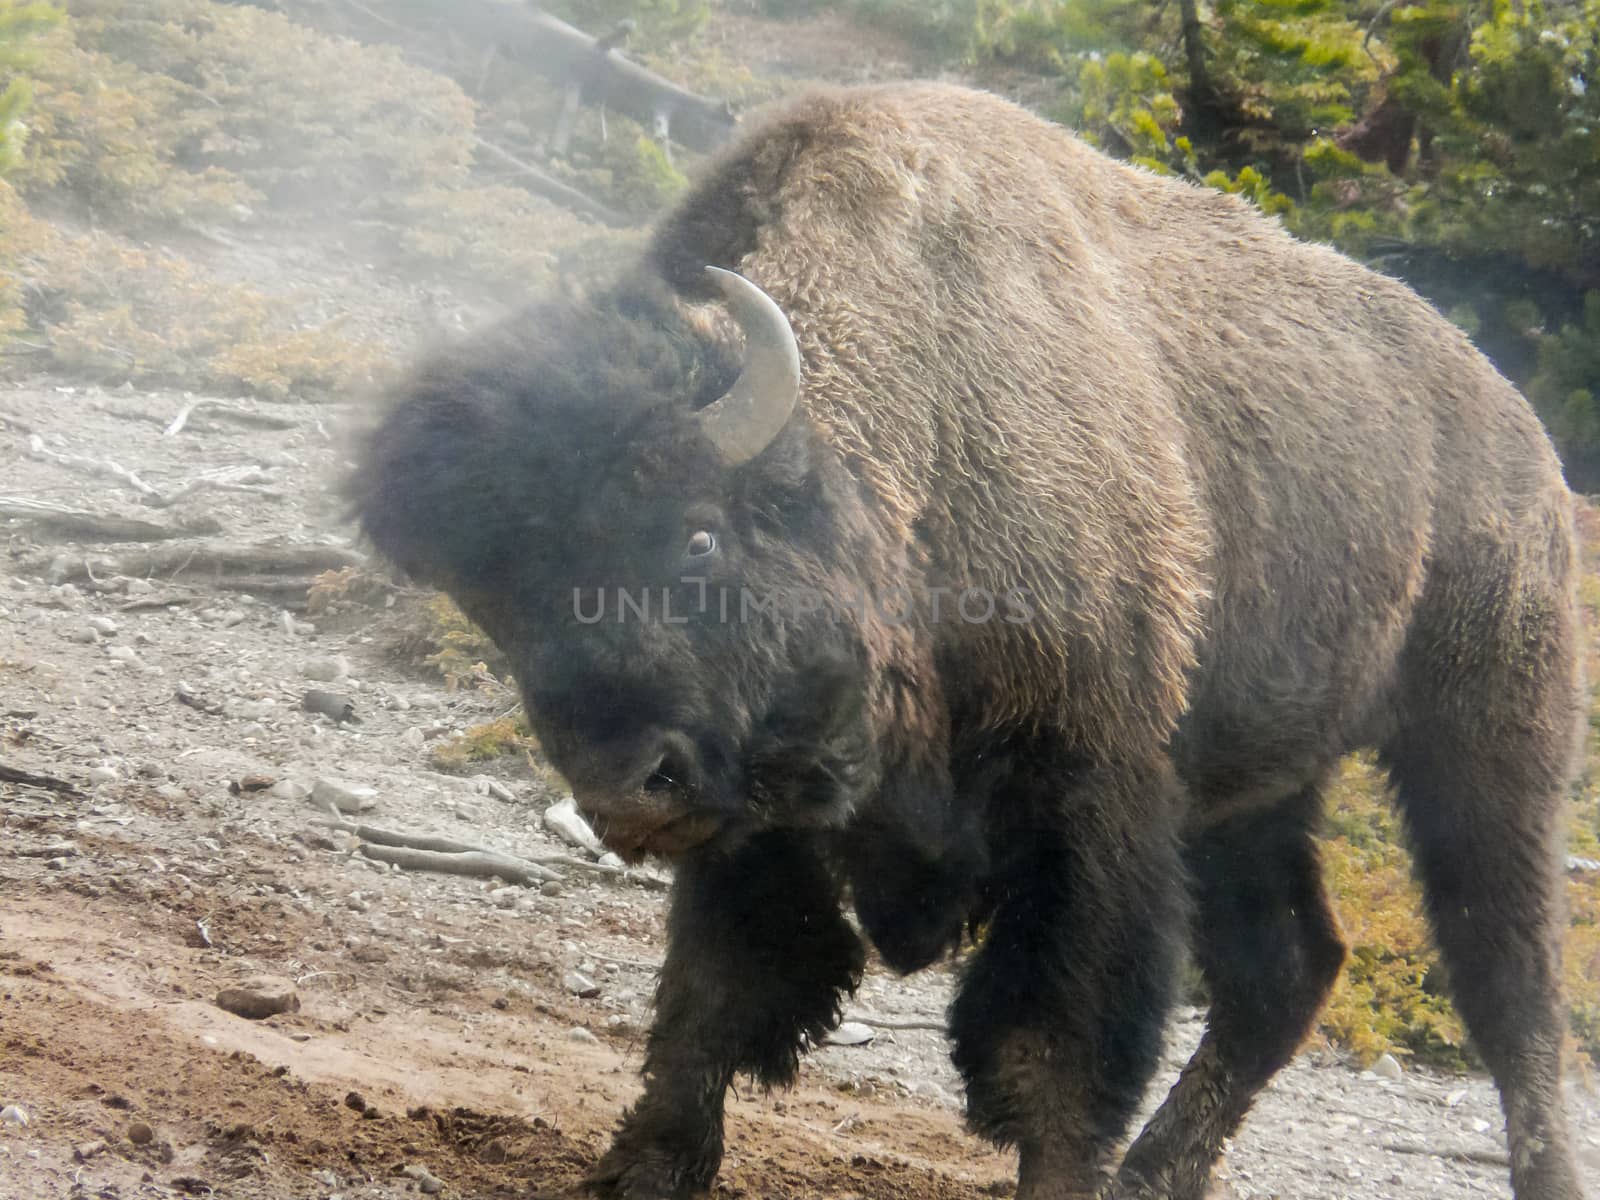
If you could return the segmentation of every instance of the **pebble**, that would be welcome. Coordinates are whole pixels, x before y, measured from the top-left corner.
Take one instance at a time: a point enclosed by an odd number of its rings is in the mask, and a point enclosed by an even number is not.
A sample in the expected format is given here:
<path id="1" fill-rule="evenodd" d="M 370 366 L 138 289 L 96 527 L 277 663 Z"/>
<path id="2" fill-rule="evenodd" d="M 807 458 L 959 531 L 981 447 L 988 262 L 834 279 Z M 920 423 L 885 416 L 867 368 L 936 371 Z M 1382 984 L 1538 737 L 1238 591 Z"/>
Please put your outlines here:
<path id="1" fill-rule="evenodd" d="M 563 975 L 563 986 L 570 992 L 582 998 L 593 998 L 600 995 L 601 990 L 597 984 L 586 976 L 576 971 L 569 971 Z"/>
<path id="2" fill-rule="evenodd" d="M 562 891 L 562 887 L 561 883 L 555 880 L 549 880 L 541 883 L 540 890 L 543 895 L 553 897 L 561 895 Z"/>
<path id="3" fill-rule="evenodd" d="M 140 596 L 152 594 L 156 589 L 148 580 L 128 577 L 124 589 L 129 596 Z"/>
<path id="4" fill-rule="evenodd" d="M 414 726 L 409 728 L 402 734 L 401 741 L 408 747 L 415 749 L 422 749 L 426 744 L 426 739 L 423 729 Z"/>
<path id="5" fill-rule="evenodd" d="M 82 628 L 74 630 L 67 635 L 69 641 L 78 644 L 98 644 L 101 636 L 92 628 Z"/>
<path id="6" fill-rule="evenodd" d="M 523 889 L 513 886 L 506 886 L 493 889 L 489 894 L 491 900 L 498 909 L 510 909 L 516 907 Z"/>
<path id="7" fill-rule="evenodd" d="M 90 618 L 88 625 L 99 634 L 108 637 L 115 636 L 119 630 L 117 623 L 111 618 L 103 616 Z"/>
<path id="8" fill-rule="evenodd" d="M 30 1122 L 26 1111 L 17 1105 L 13 1104 L 0 1109 L 0 1123 L 21 1128 L 27 1127 Z"/>
<path id="9" fill-rule="evenodd" d="M 577 1026 L 570 1029 L 567 1036 L 570 1040 L 582 1043 L 593 1044 L 599 1044 L 599 1038 L 587 1028 L 581 1026 Z"/>
<path id="10" fill-rule="evenodd" d="M 315 781 L 310 794 L 312 803 L 320 807 L 331 805 L 341 813 L 354 814 L 373 809 L 377 803 L 377 790 L 368 787 L 346 784 L 325 778 L 320 778 Z"/>
<path id="11" fill-rule="evenodd" d="M 115 781 L 119 778 L 119 774 L 115 768 L 108 766 L 101 765 L 90 768 L 87 772 L 87 776 L 92 784 L 101 784 Z"/>
<path id="12" fill-rule="evenodd" d="M 154 1132 L 151 1126 L 143 1122 L 134 1122 L 128 1127 L 127 1138 L 132 1144 L 142 1146 L 151 1143 L 154 1138 Z"/>
<path id="13" fill-rule="evenodd" d="M 344 678 L 349 674 L 349 665 L 343 656 L 323 656 L 306 660 L 302 665 L 301 674 L 306 678 L 320 682 L 329 682 Z"/>
<path id="14" fill-rule="evenodd" d="M 166 784 L 156 789 L 156 794 L 161 798 L 170 802 L 175 802 L 187 799 L 187 792 L 181 787 L 175 784 Z"/>
<path id="15" fill-rule="evenodd" d="M 227 1011 L 248 1019 L 258 1020 L 285 1012 L 298 1011 L 301 1005 L 292 981 L 272 976 L 257 976 L 237 986 L 225 988 L 218 992 L 216 1004 Z"/>
<path id="16" fill-rule="evenodd" d="M 269 790 L 269 794 L 281 798 L 295 800 L 301 800 L 311 795 L 313 791 L 312 787 L 302 782 L 290 779 L 281 779 Z"/>
<path id="17" fill-rule="evenodd" d="M 876 1032 L 869 1026 L 859 1022 L 845 1021 L 825 1037 L 825 1041 L 829 1044 L 843 1046 L 852 1046 L 870 1043 L 876 1036 Z"/>
<path id="18" fill-rule="evenodd" d="M 119 645 L 110 647 L 107 651 L 107 657 L 113 660 L 131 665 L 138 664 L 140 660 L 136 651 L 131 646 Z"/>
<path id="19" fill-rule="evenodd" d="M 241 623 L 245 620 L 245 613 L 237 609 L 229 609 L 222 615 L 220 623 L 225 628 L 229 628 L 237 625 Z"/>
<path id="20" fill-rule="evenodd" d="M 1372 1073 L 1379 1078 L 1393 1082 L 1404 1078 L 1404 1070 L 1398 1060 L 1391 1054 L 1385 1053 L 1373 1066 Z"/>

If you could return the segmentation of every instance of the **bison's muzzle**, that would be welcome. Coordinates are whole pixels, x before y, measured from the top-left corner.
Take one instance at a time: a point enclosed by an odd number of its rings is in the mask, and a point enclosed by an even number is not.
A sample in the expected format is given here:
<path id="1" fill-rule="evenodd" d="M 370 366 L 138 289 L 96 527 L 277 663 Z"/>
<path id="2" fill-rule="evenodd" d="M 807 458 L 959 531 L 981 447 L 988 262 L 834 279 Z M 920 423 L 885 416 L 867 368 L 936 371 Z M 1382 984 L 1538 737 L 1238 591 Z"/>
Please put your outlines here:
<path id="1" fill-rule="evenodd" d="M 651 854 L 671 858 L 713 838 L 726 824 L 722 816 L 697 804 L 703 779 L 700 755 L 692 740 L 680 732 L 666 732 L 650 743 L 646 753 L 631 757 L 637 766 L 619 777 L 613 770 L 574 780 L 574 796 L 580 810 L 608 848 L 632 864 Z"/>

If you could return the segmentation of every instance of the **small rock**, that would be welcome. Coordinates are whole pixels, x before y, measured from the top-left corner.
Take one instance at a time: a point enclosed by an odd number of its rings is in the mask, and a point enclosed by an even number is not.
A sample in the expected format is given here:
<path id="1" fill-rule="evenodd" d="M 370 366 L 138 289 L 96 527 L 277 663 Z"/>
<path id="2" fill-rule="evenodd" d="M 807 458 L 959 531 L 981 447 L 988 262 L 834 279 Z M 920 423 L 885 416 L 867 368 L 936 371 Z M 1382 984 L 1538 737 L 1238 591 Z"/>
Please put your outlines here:
<path id="1" fill-rule="evenodd" d="M 552 897 L 559 896 L 562 892 L 562 887 L 561 883 L 555 880 L 549 880 L 541 883 L 540 890 L 543 895 Z"/>
<path id="2" fill-rule="evenodd" d="M 404 1174 L 416 1181 L 420 1191 L 425 1194 L 437 1194 L 443 1189 L 443 1182 L 431 1173 L 428 1168 L 419 1164 L 410 1164 L 403 1169 Z"/>
<path id="3" fill-rule="evenodd" d="M 1404 1075 L 1403 1068 L 1397 1059 L 1391 1054 L 1386 1053 L 1374 1064 L 1372 1071 L 1378 1078 L 1392 1082 L 1401 1080 Z"/>
<path id="4" fill-rule="evenodd" d="M 175 802 L 187 799 L 187 792 L 181 787 L 175 784 L 166 784 L 157 788 L 156 793 L 159 797 L 169 802 Z"/>
<path id="5" fill-rule="evenodd" d="M 107 648 L 107 657 L 115 661 L 131 665 L 140 663 L 138 653 L 130 646 L 118 645 Z"/>
<path id="6" fill-rule="evenodd" d="M 515 908 L 520 897 L 523 889 L 513 886 L 507 886 L 493 889 L 489 894 L 491 900 L 497 908 L 506 909 Z"/>
<path id="7" fill-rule="evenodd" d="M 282 1013 L 300 1010 L 300 1002 L 292 981 L 277 977 L 261 976 L 253 978 L 238 986 L 221 989 L 216 998 L 217 1005 L 227 1011 L 248 1019 L 258 1020 Z"/>
<path id="8" fill-rule="evenodd" d="M 85 1162 L 104 1152 L 108 1147 L 104 1140 L 98 1139 L 78 1144 L 74 1149 L 74 1159 L 80 1162 Z"/>
<path id="9" fill-rule="evenodd" d="M 582 998 L 593 998 L 599 996 L 601 989 L 591 979 L 576 971 L 569 971 L 563 975 L 563 986 L 570 992 Z"/>
<path id="10" fill-rule="evenodd" d="M 87 772 L 87 778 L 94 784 L 109 783 L 117 780 L 119 775 L 116 769 L 109 766 L 100 765 L 90 768 Z"/>
<path id="11" fill-rule="evenodd" d="M 344 1099 L 345 1106 L 357 1112 L 365 1112 L 367 1106 L 367 1102 L 363 1096 L 357 1091 L 349 1091 Z"/>
<path id="12" fill-rule="evenodd" d="M 142 596 L 152 594 L 156 587 L 147 580 L 136 578 L 128 578 L 123 589 L 129 596 Z"/>
<path id="13" fill-rule="evenodd" d="M 94 631 L 103 636 L 110 637 L 114 636 L 119 632 L 119 627 L 113 619 L 103 616 L 97 616 L 89 619 L 88 624 Z"/>
<path id="14" fill-rule="evenodd" d="M 337 723 L 348 722 L 361 723 L 355 714 L 355 702 L 343 694 L 314 689 L 304 693 L 301 707 L 306 711 L 329 716 Z"/>
<path id="15" fill-rule="evenodd" d="M 571 1040 L 582 1043 L 593 1044 L 599 1044 L 599 1039 L 589 1030 L 581 1026 L 577 1026 L 570 1029 L 567 1036 Z"/>
<path id="16" fill-rule="evenodd" d="M 350 670 L 348 662 L 343 656 L 322 656 L 306 660 L 301 667 L 301 674 L 306 678 L 319 682 L 331 682 L 346 677 Z"/>
<path id="17" fill-rule="evenodd" d="M 402 735 L 401 740 L 403 744 L 412 749 L 422 749 L 426 744 L 426 738 L 421 728 L 413 726 L 407 729 Z"/>
<path id="18" fill-rule="evenodd" d="M 377 803 L 377 790 L 368 787 L 345 784 L 324 778 L 320 778 L 315 781 L 310 794 L 312 803 L 320 807 L 332 806 L 341 813 L 354 814 L 373 809 Z"/>
<path id="19" fill-rule="evenodd" d="M 132 1144 L 141 1146 L 150 1144 L 154 1139 L 154 1132 L 151 1126 L 143 1122 L 134 1122 L 128 1127 L 127 1138 Z"/>
<path id="20" fill-rule="evenodd" d="M 1475 1133 L 1482 1134 L 1488 1133 L 1492 1128 L 1491 1122 L 1481 1118 L 1476 1118 L 1471 1123 L 1471 1127 Z"/>
<path id="21" fill-rule="evenodd" d="M 42 858 L 61 857 L 70 857 L 79 854 L 75 843 L 70 841 L 58 841 L 35 847 L 26 847 L 17 849 L 12 852 L 19 857 L 38 857 Z"/>
<path id="22" fill-rule="evenodd" d="M 69 641 L 79 644 L 99 644 L 100 636 L 93 628 L 81 628 L 72 631 L 67 636 Z"/>
<path id="23" fill-rule="evenodd" d="M 272 786 L 269 794 L 276 797 L 294 800 L 301 800 L 311 795 L 313 789 L 308 785 L 299 781 L 288 779 L 282 779 Z"/>
<path id="24" fill-rule="evenodd" d="M 567 796 L 546 809 L 543 815 L 544 824 L 565 841 L 588 851 L 597 858 L 606 853 L 605 848 L 586 821 L 578 812 L 573 797 Z"/>
<path id="25" fill-rule="evenodd" d="M 220 623 L 225 628 L 229 628 L 237 625 L 241 623 L 245 620 L 245 613 L 237 609 L 230 609 L 223 614 Z"/>
<path id="26" fill-rule="evenodd" d="M 847 1022 L 842 1023 L 825 1038 L 826 1042 L 833 1045 L 848 1046 L 860 1045 L 870 1043 L 876 1036 L 876 1032 L 869 1026 L 859 1022 Z"/>
<path id="27" fill-rule="evenodd" d="M 0 1124 L 3 1124 L 20 1128 L 26 1128 L 30 1122 L 27 1112 L 18 1105 L 13 1104 L 0 1109 Z"/>

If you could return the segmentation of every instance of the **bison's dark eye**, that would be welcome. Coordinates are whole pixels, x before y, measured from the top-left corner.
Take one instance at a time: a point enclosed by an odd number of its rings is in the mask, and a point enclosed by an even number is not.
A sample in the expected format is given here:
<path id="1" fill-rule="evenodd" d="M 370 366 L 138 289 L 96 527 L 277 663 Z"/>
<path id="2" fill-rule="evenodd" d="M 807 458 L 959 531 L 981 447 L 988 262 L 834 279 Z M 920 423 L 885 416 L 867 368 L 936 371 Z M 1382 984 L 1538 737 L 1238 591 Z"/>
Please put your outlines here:
<path id="1" fill-rule="evenodd" d="M 716 550 L 716 537 L 708 531 L 701 530 L 693 533 L 688 541 L 687 553 L 690 558 L 702 558 L 708 556 Z"/>

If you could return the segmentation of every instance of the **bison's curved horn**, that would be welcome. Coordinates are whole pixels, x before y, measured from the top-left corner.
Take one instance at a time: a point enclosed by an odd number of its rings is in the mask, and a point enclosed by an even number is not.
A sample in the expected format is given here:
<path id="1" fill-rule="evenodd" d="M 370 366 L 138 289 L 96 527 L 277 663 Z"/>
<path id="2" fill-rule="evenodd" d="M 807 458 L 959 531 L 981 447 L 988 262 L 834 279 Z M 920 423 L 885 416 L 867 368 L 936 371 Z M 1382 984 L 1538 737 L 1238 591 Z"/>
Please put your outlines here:
<path id="1" fill-rule="evenodd" d="M 738 465 L 755 457 L 769 444 L 787 422 L 799 397 L 800 357 L 794 331 L 776 302 L 752 282 L 733 272 L 714 267 L 705 268 L 723 292 L 732 314 L 746 336 L 746 358 L 742 371 L 728 392 L 699 412 L 702 428 L 729 465 Z"/>

